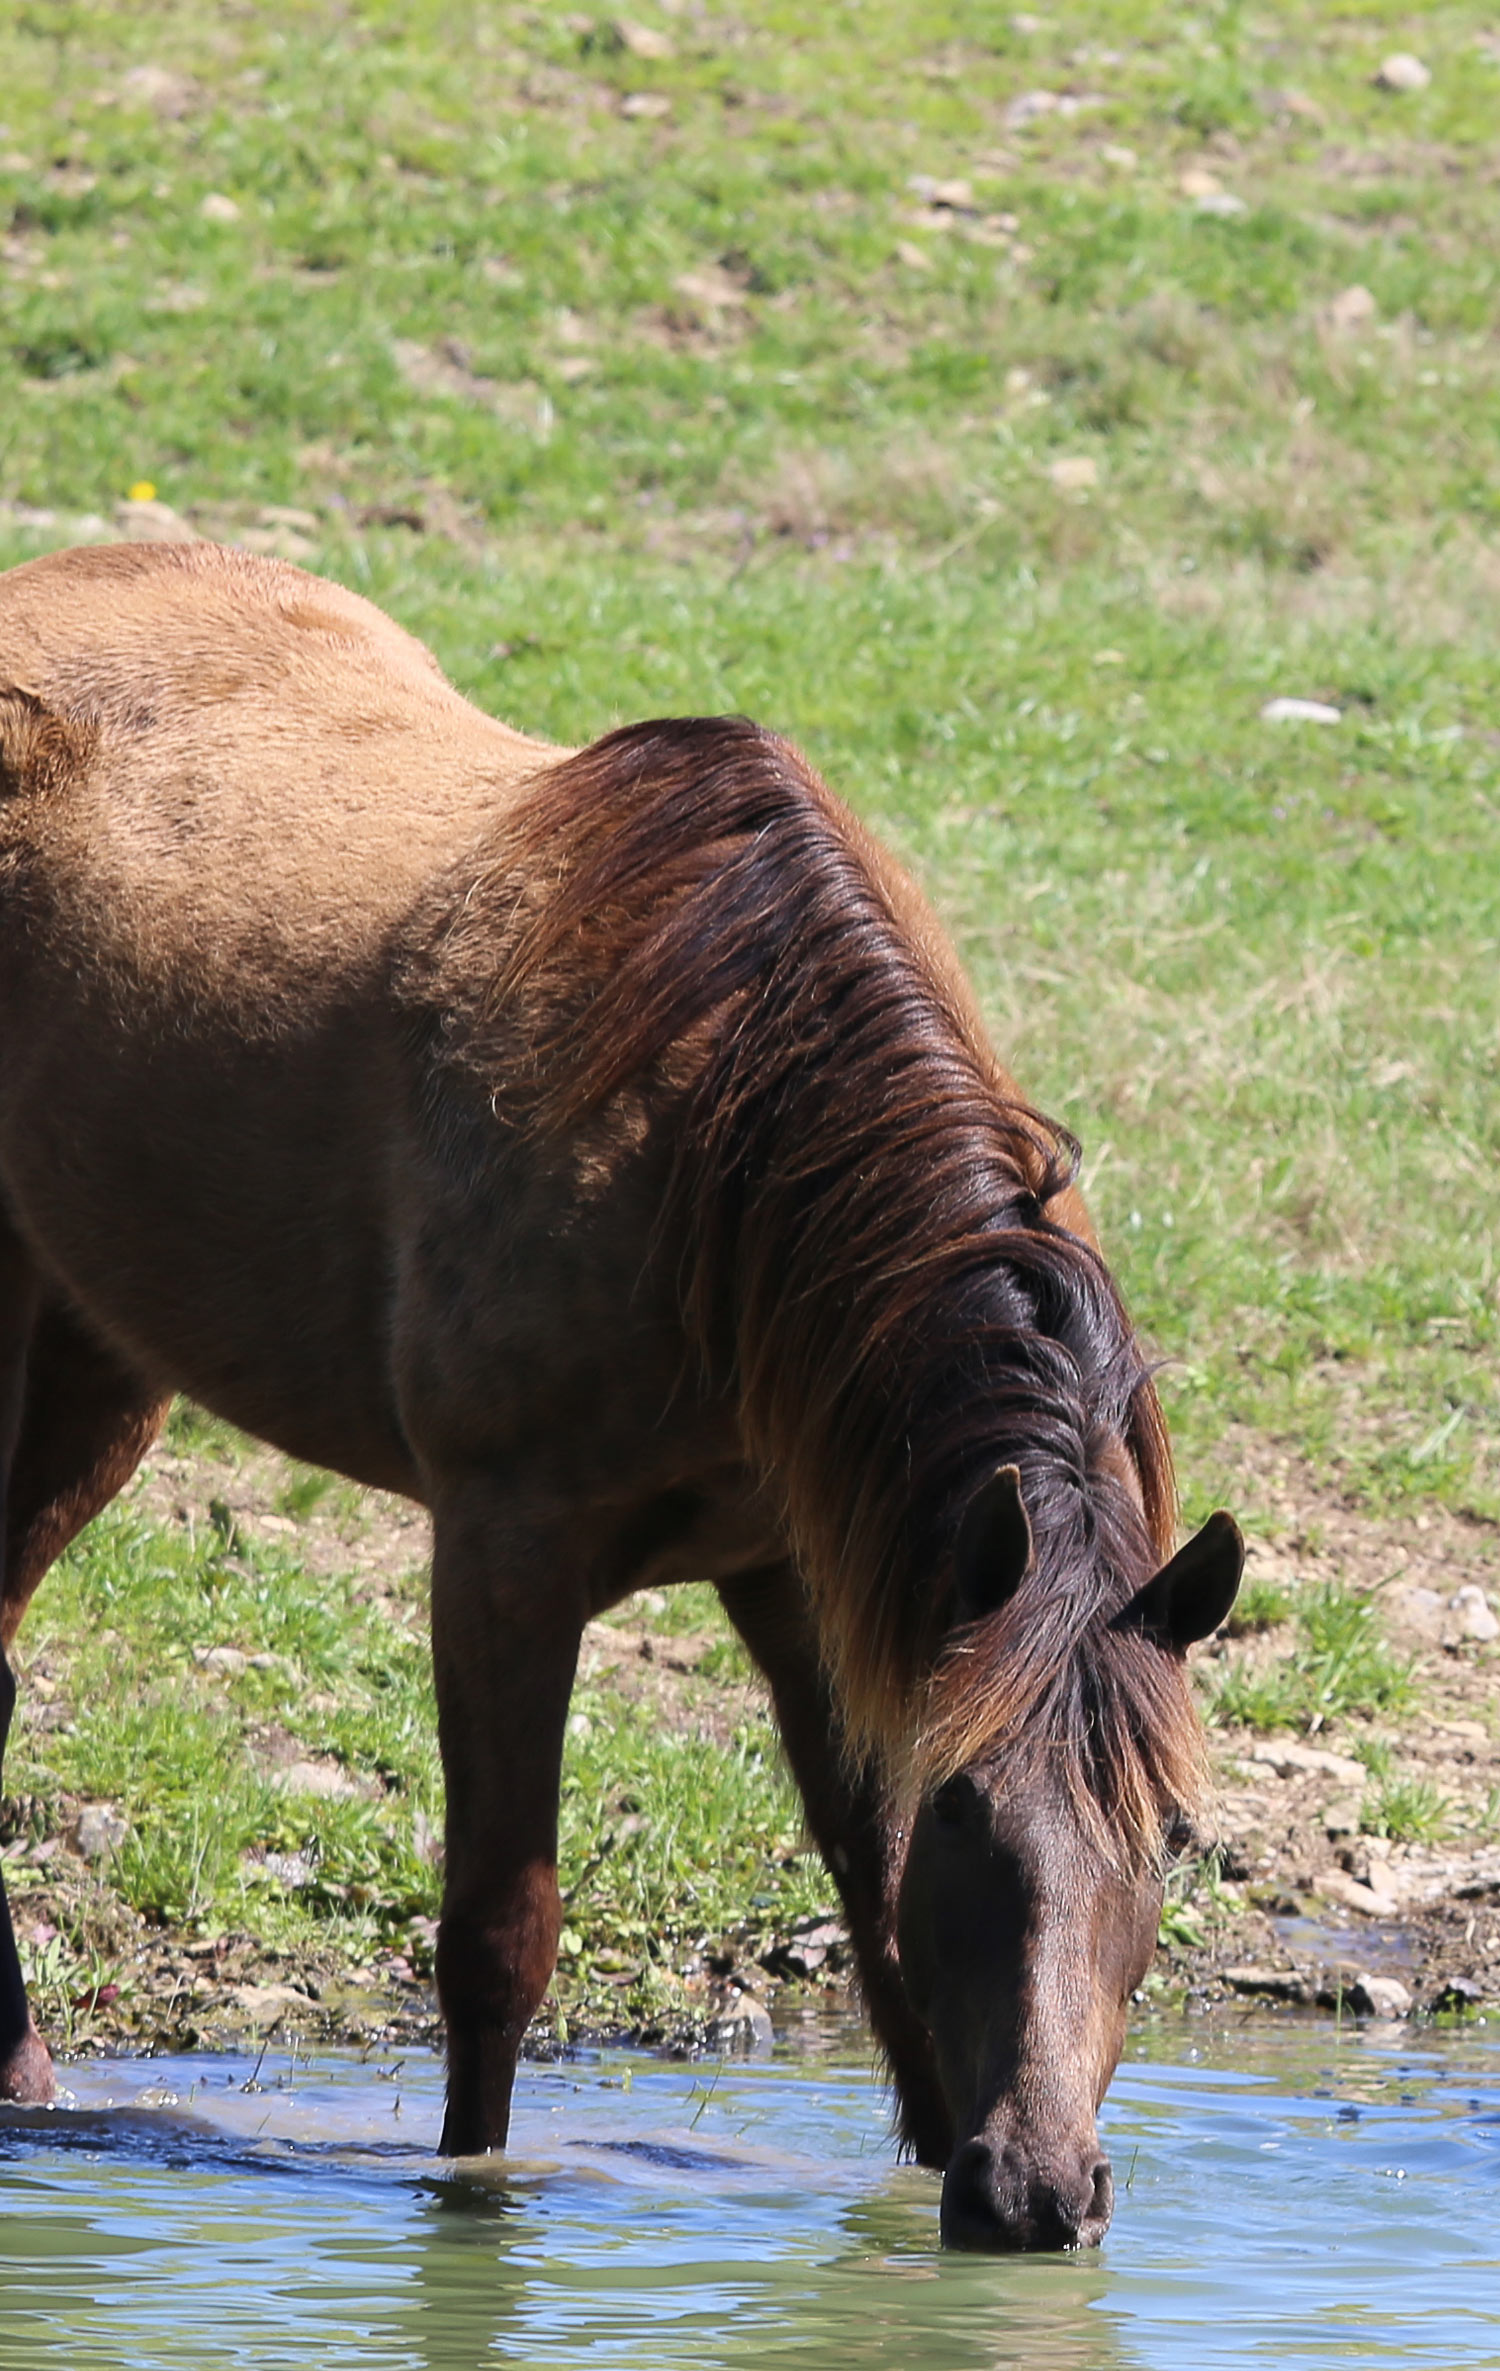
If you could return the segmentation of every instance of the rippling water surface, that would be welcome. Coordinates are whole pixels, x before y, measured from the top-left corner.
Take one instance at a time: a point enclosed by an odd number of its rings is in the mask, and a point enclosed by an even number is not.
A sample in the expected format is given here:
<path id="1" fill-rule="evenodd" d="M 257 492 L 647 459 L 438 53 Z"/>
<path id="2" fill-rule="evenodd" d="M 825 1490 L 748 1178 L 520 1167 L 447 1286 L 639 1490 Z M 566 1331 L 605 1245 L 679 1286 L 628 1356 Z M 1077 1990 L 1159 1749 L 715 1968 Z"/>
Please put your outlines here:
<path id="1" fill-rule="evenodd" d="M 1120 2189 L 1114 2231 L 1097 2256 L 987 2261 L 938 2254 L 934 2178 L 896 2164 L 861 2041 L 846 2028 L 782 2046 L 763 2063 L 679 2066 L 618 2052 L 524 2073 L 511 2155 L 502 2166 L 460 2176 L 436 2158 L 441 2072 L 431 2059 L 263 2063 L 208 2058 L 84 2065 L 67 2071 L 71 2104 L 46 2116 L 0 2110 L 0 2371 L 271 2371 L 468 2371 L 475 2365 L 590 2366 L 592 2371 L 716 2371 L 717 2366 L 902 2366 L 904 2371 L 1123 2371 L 1136 2366 L 1500 2366 L 1500 2037 L 1344 2031 L 1291 2023 L 1214 2032 L 1176 2024 L 1143 2035 L 1118 2075 L 1105 2120 Z"/>

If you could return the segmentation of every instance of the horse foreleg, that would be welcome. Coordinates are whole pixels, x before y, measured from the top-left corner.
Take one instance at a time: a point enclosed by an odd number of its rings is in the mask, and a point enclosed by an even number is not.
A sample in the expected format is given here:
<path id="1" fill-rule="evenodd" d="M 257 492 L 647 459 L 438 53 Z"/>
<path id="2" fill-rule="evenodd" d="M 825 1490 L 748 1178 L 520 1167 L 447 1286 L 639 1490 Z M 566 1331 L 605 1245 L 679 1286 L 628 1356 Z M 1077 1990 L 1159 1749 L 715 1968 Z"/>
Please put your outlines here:
<path id="1" fill-rule="evenodd" d="M 63 1548 L 128 1479 L 159 1427 L 167 1402 L 124 1368 L 60 1305 L 42 1300 L 28 1261 L 12 1236 L 0 1237 L 0 1483 L 0 1768 L 3 1761 L 17 1690 L 6 1652 L 38 1581 Z M 9 1910 L 0 1880 L 0 2097 L 32 2104 L 49 2101 L 55 2089 L 50 2056 L 31 2020 Z"/>
<path id="2" fill-rule="evenodd" d="M 0 1646 L 8 1646 L 42 1577 L 66 1546 L 129 1480 L 162 1426 L 171 1397 L 130 1371 L 60 1303 L 45 1302 L 37 1314 L 26 1353 L 24 1398 L 10 1465 L 5 1504 L 3 1585 L 0 1589 Z"/>
<path id="3" fill-rule="evenodd" d="M 26 1356 L 41 1296 L 35 1272 L 17 1240 L 5 1230 L 0 1233 L 0 1507 L 8 1506 L 16 1445 L 24 1412 Z M 0 1875 L 0 2099 L 40 2105 L 54 2096 L 54 2082 L 49 2054 L 32 2022 L 4 1882 Z M 10 1664 L 0 1643 L 0 1774 L 3 1768 L 17 1690 Z M 2 1606 L 7 1564 L 3 1552 L 4 1531 L 0 1528 L 0 1610 Z"/>
<path id="4" fill-rule="evenodd" d="M 492 1487 L 478 1483 L 438 1494 L 434 1508 L 433 1639 L 440 1740 L 447 1795 L 445 1884 L 436 1955 L 438 1989 L 448 2041 L 447 2108 L 440 2147 L 448 2154 L 472 2154 L 504 2147 L 519 2049 L 553 1972 L 562 1919 L 556 1864 L 558 1801 L 566 1717 L 586 1609 L 581 1581 L 560 1549 L 554 1527 L 523 1522 Z"/>
<path id="5" fill-rule="evenodd" d="M 779 1566 L 720 1583 L 718 1592 L 734 1625 L 769 1682 L 782 1743 L 801 1794 L 809 1828 L 835 1880 L 848 1918 L 867 2013 L 890 2068 L 896 2092 L 901 2138 L 921 2163 L 944 2168 L 952 2155 L 953 2135 L 930 2035 L 911 2008 L 902 1984 L 895 1942 L 895 1905 L 900 1876 L 900 1841 L 875 1775 L 849 1768 L 831 1695 L 823 1675 L 814 1628 L 801 1581 L 791 1566 Z"/>

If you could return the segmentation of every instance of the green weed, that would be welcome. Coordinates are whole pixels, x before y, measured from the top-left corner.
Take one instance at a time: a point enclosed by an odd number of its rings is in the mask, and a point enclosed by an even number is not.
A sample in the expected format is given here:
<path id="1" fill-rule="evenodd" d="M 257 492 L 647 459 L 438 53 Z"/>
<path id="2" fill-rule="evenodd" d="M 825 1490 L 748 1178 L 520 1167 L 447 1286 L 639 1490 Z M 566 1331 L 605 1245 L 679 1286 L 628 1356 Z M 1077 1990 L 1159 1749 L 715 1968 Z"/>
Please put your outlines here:
<path id="1" fill-rule="evenodd" d="M 1232 1638 L 1259 1634 L 1282 1624 L 1292 1612 L 1293 1600 L 1291 1593 L 1281 1584 L 1265 1579 L 1253 1579 L 1242 1585 L 1234 1606 L 1224 1626 L 1225 1633 Z"/>
<path id="2" fill-rule="evenodd" d="M 1390 1780 L 1380 1786 L 1372 1803 L 1367 1803 L 1361 1817 L 1361 1827 L 1368 1833 L 1402 1843 L 1438 1843 L 1453 1831 L 1452 1803 L 1431 1781 L 1419 1779 Z"/>
<path id="3" fill-rule="evenodd" d="M 1255 1671 L 1232 1667 L 1214 1690 L 1210 1707 L 1215 1720 L 1268 1730 L 1280 1727 L 1304 1727 L 1354 1715 L 1398 1713 L 1412 1704 L 1414 1691 L 1409 1662 L 1396 1654 L 1385 1640 L 1371 1601 L 1331 1583 L 1301 1596 L 1296 1605 L 1297 1641 L 1270 1670 Z"/>

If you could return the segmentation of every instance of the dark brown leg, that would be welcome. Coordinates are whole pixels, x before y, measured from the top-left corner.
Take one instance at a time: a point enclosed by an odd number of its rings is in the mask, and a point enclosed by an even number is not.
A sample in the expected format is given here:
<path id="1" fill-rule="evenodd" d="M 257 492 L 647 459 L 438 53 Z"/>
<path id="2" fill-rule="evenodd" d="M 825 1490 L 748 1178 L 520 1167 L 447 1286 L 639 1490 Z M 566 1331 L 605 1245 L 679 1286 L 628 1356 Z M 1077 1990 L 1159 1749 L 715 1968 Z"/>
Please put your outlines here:
<path id="1" fill-rule="evenodd" d="M 26 1354 L 24 1405 L 6 1493 L 4 1586 L 0 1596 L 0 1647 L 9 1647 L 38 1582 L 65 1547 L 128 1481 L 159 1432 L 171 1398 L 141 1380 L 89 1334 L 64 1306 L 46 1301 L 37 1315 Z"/>
<path id="2" fill-rule="evenodd" d="M 41 1296 L 35 1272 L 17 1240 L 7 1231 L 0 1231 L 0 1502 L 8 1503 L 8 1486 L 23 1418 L 27 1351 Z M 39 2105 L 53 2096 L 51 2060 L 32 2023 L 4 1883 L 0 1875 L 0 2099 Z M 0 1630 L 0 1769 L 2 1773 L 17 1691 Z M 3 1604 L 6 1563 L 0 1551 L 0 1608 Z"/>
<path id="3" fill-rule="evenodd" d="M 17 1692 L 6 1653 L 36 1585 L 57 1555 L 128 1479 L 158 1429 L 167 1405 L 158 1393 L 149 1392 L 58 1305 L 41 1300 L 29 1264 L 11 1236 L 0 1237 L 0 1476 L 4 1482 L 3 1558 L 0 1562 L 0 1769 Z M 44 2104 L 55 2090 L 49 2053 L 31 2021 L 4 1887 L 0 1881 L 0 2099 Z"/>
<path id="4" fill-rule="evenodd" d="M 586 1606 L 583 1588 L 558 1540 L 556 1520 L 531 1522 L 494 1486 L 477 1482 L 437 1493 L 434 1514 L 433 1637 L 440 1738 L 446 1785 L 446 1878 L 437 1949 L 437 1981 L 448 2037 L 447 2109 L 440 2148 L 455 2156 L 499 2149 L 505 2145 L 519 2048 L 553 1973 L 562 1916 L 556 1871 L 558 1799 L 564 1731 Z"/>
<path id="5" fill-rule="evenodd" d="M 719 1595 L 737 1630 L 769 1682 L 784 1749 L 802 1796 L 808 1824 L 839 1889 L 853 1940 L 867 2012 L 894 2079 L 902 2139 L 921 2163 L 943 2168 L 952 2154 L 953 2136 L 930 2036 L 907 2003 L 893 1941 L 899 1869 L 898 1846 L 880 1787 L 872 1775 L 852 1772 L 842 1751 L 837 1717 L 821 1668 L 813 1625 L 800 1579 L 790 1566 L 779 1566 L 719 1584 Z"/>

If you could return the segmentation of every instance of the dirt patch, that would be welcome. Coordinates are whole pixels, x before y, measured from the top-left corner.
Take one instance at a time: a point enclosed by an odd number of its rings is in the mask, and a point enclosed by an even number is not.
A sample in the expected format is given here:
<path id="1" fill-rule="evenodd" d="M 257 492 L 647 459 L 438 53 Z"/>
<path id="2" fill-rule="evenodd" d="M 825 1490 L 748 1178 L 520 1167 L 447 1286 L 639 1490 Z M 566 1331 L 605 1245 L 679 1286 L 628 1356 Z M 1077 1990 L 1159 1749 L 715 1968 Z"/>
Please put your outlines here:
<path id="1" fill-rule="evenodd" d="M 1488 1586 L 1500 1578 L 1500 1533 L 1494 1525 L 1430 1505 L 1395 1518 L 1376 1516 L 1338 1496 L 1295 1456 L 1247 1437 L 1227 1445 L 1258 1515 L 1247 1562 L 1247 1592 L 1259 1585 L 1294 1609 L 1307 1592 L 1342 1587 L 1369 1603 L 1410 1684 L 1410 1702 L 1398 1712 L 1357 1713 L 1262 1733 L 1246 1725 L 1211 1728 L 1217 1858 L 1190 1889 L 1163 1963 L 1174 1984 L 1336 2007 L 1357 1997 L 1358 1976 L 1394 1978 L 1399 1991 L 1378 1996 L 1385 2010 L 1452 2011 L 1500 1998 L 1500 1643 Z M 1302 1649 L 1291 1617 L 1239 1638 L 1220 1637 L 1200 1654 L 1197 1675 L 1210 1702 L 1232 1673 L 1275 1677 Z"/>

